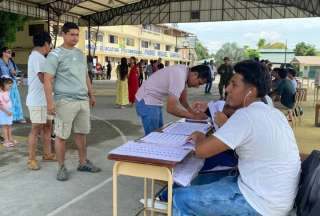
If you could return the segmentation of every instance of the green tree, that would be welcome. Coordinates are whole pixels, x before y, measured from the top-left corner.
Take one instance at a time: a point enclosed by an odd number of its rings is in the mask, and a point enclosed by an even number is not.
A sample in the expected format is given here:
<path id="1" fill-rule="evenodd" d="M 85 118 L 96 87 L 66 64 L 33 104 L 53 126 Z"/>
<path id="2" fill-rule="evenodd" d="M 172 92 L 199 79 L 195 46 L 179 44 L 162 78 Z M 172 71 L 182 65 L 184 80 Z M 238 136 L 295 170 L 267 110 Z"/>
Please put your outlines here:
<path id="1" fill-rule="evenodd" d="M 269 43 L 265 45 L 266 46 L 262 48 L 266 49 L 286 49 L 287 47 L 285 43 L 279 42 L 275 42 L 273 43 Z"/>
<path id="2" fill-rule="evenodd" d="M 197 41 L 195 45 L 195 51 L 197 55 L 199 61 L 200 60 L 209 58 L 209 54 L 208 50 L 205 46 L 204 47 L 200 41 Z"/>
<path id="3" fill-rule="evenodd" d="M 265 47 L 266 45 L 266 39 L 262 38 L 260 38 L 257 44 L 258 49 L 261 49 Z"/>
<path id="4" fill-rule="evenodd" d="M 279 42 L 267 43 L 266 39 L 262 38 L 260 38 L 257 44 L 258 49 L 285 49 L 287 48 L 285 43 Z"/>
<path id="5" fill-rule="evenodd" d="M 245 59 L 245 54 L 244 49 L 239 47 L 237 43 L 225 43 L 217 52 L 215 55 L 215 59 L 218 66 L 219 65 L 223 63 L 223 58 L 225 57 L 229 57 L 234 63 L 242 60 Z"/>
<path id="6" fill-rule="evenodd" d="M 259 50 L 250 48 L 251 47 L 245 47 L 244 50 L 245 48 L 244 52 L 244 56 L 247 58 L 252 59 L 256 58 L 260 58 L 260 54 Z"/>
<path id="7" fill-rule="evenodd" d="M 316 53 L 316 49 L 314 45 L 308 44 L 304 43 L 306 42 L 301 42 L 297 44 L 296 45 L 296 46 L 294 50 L 296 56 L 314 56 L 318 53 Z"/>
<path id="8" fill-rule="evenodd" d="M 27 20 L 27 17 L 11 13 L 5 12 L 0 12 L 0 47 L 3 46 L 11 46 L 9 45 L 16 41 L 16 35 L 17 29 L 23 27 L 23 26 Z"/>

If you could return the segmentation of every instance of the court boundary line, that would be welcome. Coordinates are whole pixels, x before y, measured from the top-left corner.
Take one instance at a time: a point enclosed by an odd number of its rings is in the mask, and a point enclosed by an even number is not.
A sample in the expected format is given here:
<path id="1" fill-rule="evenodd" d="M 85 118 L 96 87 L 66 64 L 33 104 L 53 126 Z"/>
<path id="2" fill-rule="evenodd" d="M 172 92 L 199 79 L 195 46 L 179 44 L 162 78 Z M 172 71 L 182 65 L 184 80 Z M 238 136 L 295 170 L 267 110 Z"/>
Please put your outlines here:
<path id="1" fill-rule="evenodd" d="M 66 209 L 70 206 L 76 203 L 87 196 L 101 188 L 105 185 L 112 181 L 112 176 L 95 186 L 89 189 L 83 193 L 77 196 L 68 202 L 63 205 L 59 207 L 47 214 L 47 216 L 54 216 Z M 123 132 L 117 127 L 110 122 L 106 120 L 102 119 L 97 116 L 91 114 L 91 118 L 92 117 L 96 120 L 98 120 L 102 121 L 117 131 L 120 135 L 123 142 L 126 143 L 127 141 L 127 139 Z"/>

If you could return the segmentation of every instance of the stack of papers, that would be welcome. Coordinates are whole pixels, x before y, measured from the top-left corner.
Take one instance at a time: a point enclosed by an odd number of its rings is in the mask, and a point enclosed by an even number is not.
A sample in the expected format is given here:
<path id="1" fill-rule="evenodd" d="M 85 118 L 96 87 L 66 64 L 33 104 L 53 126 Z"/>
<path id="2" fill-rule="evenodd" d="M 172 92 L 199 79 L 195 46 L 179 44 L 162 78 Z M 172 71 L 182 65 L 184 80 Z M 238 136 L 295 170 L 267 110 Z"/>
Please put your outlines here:
<path id="1" fill-rule="evenodd" d="M 154 159 L 170 161 L 175 162 L 180 162 L 192 151 L 189 149 L 180 148 L 174 147 L 162 146 L 158 144 L 151 143 L 139 142 L 130 141 L 126 143 L 111 151 L 110 154 L 120 155 L 125 156 L 131 156 L 145 158 L 150 159 Z"/>
<path id="2" fill-rule="evenodd" d="M 183 135 L 189 136 L 190 135 L 194 132 L 198 131 L 203 133 L 207 133 L 209 131 L 210 127 L 210 125 L 201 123 L 182 122 L 177 122 L 170 125 L 163 130 L 164 133 L 168 133 L 172 134 Z"/>
<path id="3" fill-rule="evenodd" d="M 204 165 L 204 159 L 200 159 L 189 153 L 195 148 L 195 144 L 191 142 L 188 142 L 188 136 L 197 131 L 204 133 L 208 132 L 210 128 L 209 124 L 198 123 L 194 122 L 183 122 L 179 121 L 172 124 L 165 128 L 162 133 L 158 132 L 153 132 L 138 140 L 134 141 L 130 141 L 111 151 L 110 154 L 143 158 L 149 159 L 169 161 L 178 163 L 173 172 L 173 178 L 176 183 L 182 186 L 188 186 Z"/>
<path id="4" fill-rule="evenodd" d="M 192 155 L 191 155 L 185 159 L 182 163 L 176 164 L 178 165 L 174 168 L 173 175 L 174 182 L 180 185 L 185 187 L 190 185 L 192 180 L 196 177 L 203 166 L 204 164 L 204 159 L 199 159 Z"/>
<path id="5" fill-rule="evenodd" d="M 163 146 L 169 145 L 167 146 L 172 147 L 191 149 L 195 149 L 193 148 L 195 147 L 193 143 L 188 142 L 188 136 L 184 135 L 173 134 L 167 133 L 153 132 L 144 137 L 139 140 L 140 141 L 149 143 L 160 144 Z"/>

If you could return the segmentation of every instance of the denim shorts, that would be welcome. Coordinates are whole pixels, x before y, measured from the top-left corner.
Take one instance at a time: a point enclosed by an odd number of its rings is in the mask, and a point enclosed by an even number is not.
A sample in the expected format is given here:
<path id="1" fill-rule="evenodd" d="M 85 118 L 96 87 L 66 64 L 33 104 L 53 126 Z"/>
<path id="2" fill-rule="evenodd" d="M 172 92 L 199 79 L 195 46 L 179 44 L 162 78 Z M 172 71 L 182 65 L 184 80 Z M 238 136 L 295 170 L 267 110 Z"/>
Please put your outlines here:
<path id="1" fill-rule="evenodd" d="M 252 208 L 241 193 L 237 183 L 237 176 L 233 176 L 223 170 L 222 172 L 214 172 L 207 174 L 200 175 L 193 181 L 192 186 L 174 189 L 173 204 L 173 216 L 257 216 L 261 215 Z"/>

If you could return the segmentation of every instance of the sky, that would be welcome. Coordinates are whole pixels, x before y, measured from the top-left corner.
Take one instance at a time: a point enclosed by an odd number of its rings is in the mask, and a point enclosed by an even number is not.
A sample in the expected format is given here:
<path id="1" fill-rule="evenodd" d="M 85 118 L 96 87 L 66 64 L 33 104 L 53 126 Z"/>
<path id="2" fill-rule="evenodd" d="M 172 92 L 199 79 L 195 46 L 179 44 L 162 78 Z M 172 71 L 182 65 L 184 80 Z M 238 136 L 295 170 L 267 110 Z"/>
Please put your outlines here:
<path id="1" fill-rule="evenodd" d="M 215 52 L 225 43 L 230 42 L 237 42 L 241 47 L 248 45 L 253 48 L 255 48 L 259 38 L 265 38 L 269 42 L 280 42 L 287 43 L 289 49 L 294 49 L 296 44 L 303 41 L 307 43 L 315 45 L 318 50 L 320 50 L 320 18 L 301 18 L 297 19 L 262 20 L 244 21 L 214 22 L 190 23 L 179 23 L 178 27 L 186 31 L 196 34 L 198 38 L 202 43 L 202 44 L 208 48 L 210 53 Z"/>

